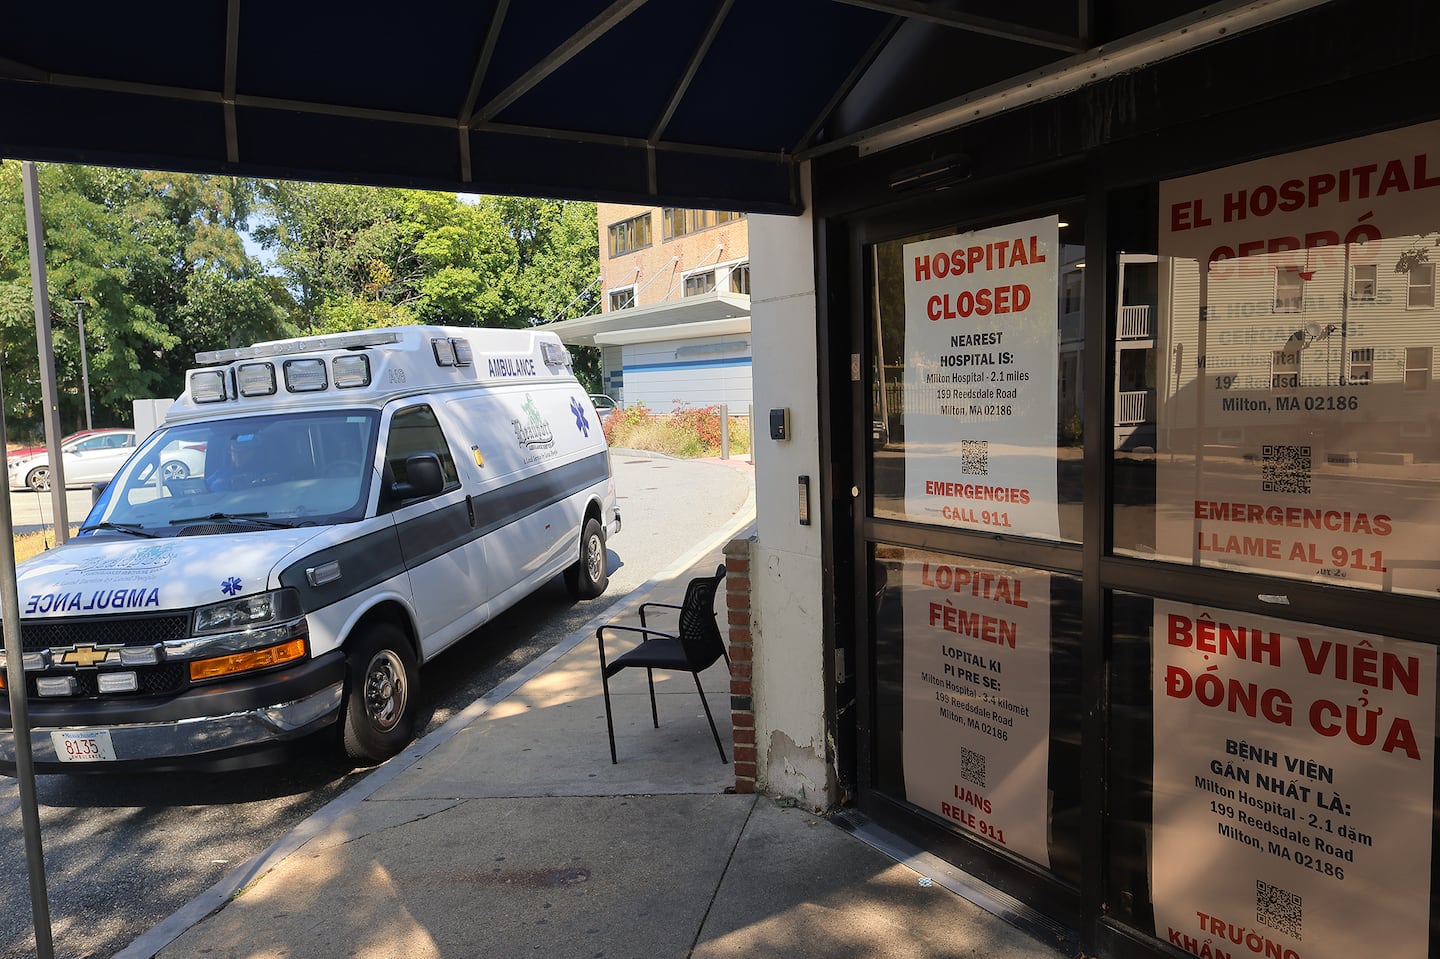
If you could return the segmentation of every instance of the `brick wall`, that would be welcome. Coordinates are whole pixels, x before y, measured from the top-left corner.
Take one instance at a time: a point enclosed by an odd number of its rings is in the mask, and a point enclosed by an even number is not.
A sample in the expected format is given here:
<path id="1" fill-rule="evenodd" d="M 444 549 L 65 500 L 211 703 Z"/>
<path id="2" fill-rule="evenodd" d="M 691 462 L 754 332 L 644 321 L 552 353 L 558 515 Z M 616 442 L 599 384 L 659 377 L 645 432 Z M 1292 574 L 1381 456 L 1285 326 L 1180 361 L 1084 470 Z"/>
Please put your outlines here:
<path id="1" fill-rule="evenodd" d="M 679 302 L 683 297 L 682 275 L 687 270 L 748 259 L 748 218 L 728 222 L 669 240 L 663 239 L 662 207 L 599 203 L 597 207 L 603 311 L 609 312 L 609 290 L 633 284 L 638 288 L 637 306 L 649 306 L 664 302 Z M 609 226 L 647 212 L 651 213 L 652 245 L 612 258 L 609 254 Z"/>
<path id="2" fill-rule="evenodd" d="M 754 793 L 757 788 L 757 766 L 756 735 L 752 684 L 753 655 L 750 566 L 752 543 L 749 539 L 736 539 L 727 544 L 725 551 L 726 577 L 725 583 L 731 680 L 730 690 L 735 787 L 737 793 Z"/>

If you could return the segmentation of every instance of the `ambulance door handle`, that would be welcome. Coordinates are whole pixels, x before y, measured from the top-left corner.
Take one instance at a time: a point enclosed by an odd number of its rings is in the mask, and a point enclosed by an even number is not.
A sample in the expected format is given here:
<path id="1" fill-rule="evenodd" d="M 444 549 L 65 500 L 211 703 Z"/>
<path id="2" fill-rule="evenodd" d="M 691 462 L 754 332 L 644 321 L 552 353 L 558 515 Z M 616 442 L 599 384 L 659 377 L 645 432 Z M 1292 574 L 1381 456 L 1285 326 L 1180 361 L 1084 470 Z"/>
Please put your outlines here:
<path id="1" fill-rule="evenodd" d="M 477 522 L 476 517 L 476 513 L 473 494 L 467 494 L 466 501 L 470 527 L 475 529 Z"/>

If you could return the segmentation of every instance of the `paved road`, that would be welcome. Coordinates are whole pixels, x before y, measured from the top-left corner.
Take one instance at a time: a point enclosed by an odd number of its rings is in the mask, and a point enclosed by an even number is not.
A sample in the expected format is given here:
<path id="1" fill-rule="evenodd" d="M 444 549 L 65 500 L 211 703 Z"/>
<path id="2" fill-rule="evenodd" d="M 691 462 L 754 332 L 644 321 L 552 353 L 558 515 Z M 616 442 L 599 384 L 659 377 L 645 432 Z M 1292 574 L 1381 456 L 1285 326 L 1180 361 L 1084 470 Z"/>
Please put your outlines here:
<path id="1" fill-rule="evenodd" d="M 365 774 L 339 766 L 328 750 L 318 749 L 284 766 L 246 773 L 103 776 L 41 776 L 37 782 L 56 957 L 109 957 L 239 865 L 249 860 Z M 625 528 L 610 544 L 612 572 L 608 593 L 590 602 L 571 602 L 559 578 L 443 655 L 421 673 L 421 723 L 416 736 L 424 736 L 612 604 L 685 555 L 697 543 L 730 524 L 752 498 L 750 473 L 730 466 L 664 459 L 617 450 L 613 455 Z M 15 959 L 35 953 L 16 781 L 0 776 L 0 958 Z"/>
<path id="2" fill-rule="evenodd" d="M 28 532 L 54 526 L 54 512 L 51 492 L 38 493 L 33 491 L 10 491 L 12 522 L 16 532 Z M 87 488 L 67 490 L 66 497 L 68 519 L 72 526 L 80 523 L 88 514 L 92 501 L 91 491 Z"/>

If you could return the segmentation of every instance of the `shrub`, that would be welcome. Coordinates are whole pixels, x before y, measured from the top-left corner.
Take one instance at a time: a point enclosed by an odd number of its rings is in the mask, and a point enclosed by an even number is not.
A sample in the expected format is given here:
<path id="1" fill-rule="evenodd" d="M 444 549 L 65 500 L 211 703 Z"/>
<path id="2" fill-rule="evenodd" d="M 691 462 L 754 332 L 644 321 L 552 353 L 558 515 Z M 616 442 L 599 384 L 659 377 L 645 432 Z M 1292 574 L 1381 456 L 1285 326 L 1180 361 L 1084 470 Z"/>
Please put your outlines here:
<path id="1" fill-rule="evenodd" d="M 670 413 L 661 415 L 653 414 L 642 403 L 611 412 L 602 421 L 607 441 L 611 446 L 656 452 L 687 458 L 717 456 L 721 451 L 720 407 L 678 407 Z M 730 417 L 730 447 L 732 455 L 747 453 L 750 448 L 750 428 L 746 418 Z"/>
<path id="2" fill-rule="evenodd" d="M 1061 425 L 1060 434 L 1060 441 L 1067 444 L 1080 444 L 1083 440 L 1083 420 L 1077 411 L 1068 416 Z"/>
<path id="3" fill-rule="evenodd" d="M 618 441 L 623 437 L 628 437 L 634 432 L 642 428 L 649 416 L 649 409 L 641 403 L 630 407 L 619 408 L 602 417 L 602 426 L 607 442 L 611 445 L 629 445 Z"/>

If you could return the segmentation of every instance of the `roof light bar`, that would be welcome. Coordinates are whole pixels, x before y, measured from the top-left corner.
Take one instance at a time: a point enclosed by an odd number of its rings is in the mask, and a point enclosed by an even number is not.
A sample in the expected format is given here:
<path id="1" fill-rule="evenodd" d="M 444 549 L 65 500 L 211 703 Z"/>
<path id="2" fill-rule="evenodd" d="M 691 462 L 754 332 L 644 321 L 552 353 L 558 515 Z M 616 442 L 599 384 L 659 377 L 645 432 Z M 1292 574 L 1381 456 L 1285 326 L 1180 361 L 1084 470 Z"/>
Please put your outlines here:
<path id="1" fill-rule="evenodd" d="M 267 362 L 261 363 L 249 363 L 239 366 L 236 371 L 238 392 L 245 397 L 274 395 L 277 391 L 277 386 L 274 364 Z"/>
<path id="2" fill-rule="evenodd" d="M 328 388 L 327 366 L 323 359 L 311 358 L 305 359 L 286 360 L 283 366 L 285 383 L 289 392 L 313 392 L 322 391 Z"/>
<path id="3" fill-rule="evenodd" d="M 371 383 L 371 374 L 369 356 L 363 353 L 349 355 L 332 358 L 332 370 L 335 386 L 341 389 L 368 387 Z"/>
<path id="4" fill-rule="evenodd" d="M 190 376 L 189 389 L 192 399 L 197 403 L 206 403 L 223 402 L 229 398 L 226 383 L 226 369 L 193 371 Z"/>
<path id="5" fill-rule="evenodd" d="M 468 340 L 456 337 L 449 338 L 431 338 L 431 343 L 437 364 L 442 367 L 466 367 L 473 364 L 473 350 Z"/>
<path id="6" fill-rule="evenodd" d="M 454 346 L 455 356 L 455 365 L 458 367 L 470 367 L 473 363 L 473 351 L 471 343 L 468 339 L 460 338 L 456 338 L 452 340 Z"/>
<path id="7" fill-rule="evenodd" d="M 398 334 L 393 331 L 360 331 L 331 334 L 262 343 L 247 347 L 196 353 L 196 362 L 203 365 L 226 364 L 239 360 L 258 359 L 327 350 L 354 349 L 397 343 L 400 339 Z"/>

